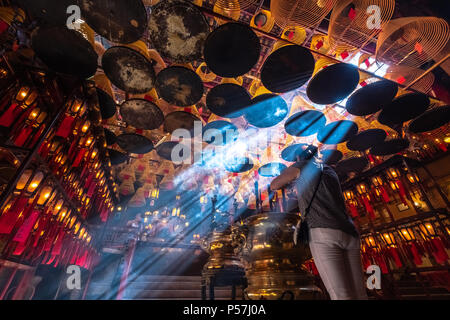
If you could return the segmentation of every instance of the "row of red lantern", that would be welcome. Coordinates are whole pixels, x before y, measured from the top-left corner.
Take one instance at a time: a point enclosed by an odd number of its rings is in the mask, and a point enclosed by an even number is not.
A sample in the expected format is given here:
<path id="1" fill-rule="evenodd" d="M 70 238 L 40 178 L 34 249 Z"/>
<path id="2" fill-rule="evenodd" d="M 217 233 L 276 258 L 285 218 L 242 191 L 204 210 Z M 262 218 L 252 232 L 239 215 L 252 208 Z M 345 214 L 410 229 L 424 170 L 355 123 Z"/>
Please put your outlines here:
<path id="1" fill-rule="evenodd" d="M 52 248 L 58 248 L 64 236 L 67 243 L 71 237 L 79 242 L 78 247 L 89 247 L 92 237 L 74 212 L 66 203 L 58 190 L 48 181 L 44 180 L 44 174 L 40 171 L 27 170 L 20 178 L 13 193 L 2 211 L 0 218 L 0 235 L 5 241 L 6 245 L 3 249 L 2 256 L 6 258 L 16 256 L 29 262 L 35 261 Z M 53 250 L 53 256 L 57 254 L 62 248 Z M 71 247 L 66 243 L 64 250 Z"/>
<path id="2" fill-rule="evenodd" d="M 356 185 L 356 193 L 352 190 L 345 190 L 343 194 L 347 206 L 350 213 L 353 218 L 359 218 L 358 207 L 364 208 L 371 220 L 375 219 L 375 211 L 373 207 L 373 203 L 380 203 L 388 204 L 392 199 L 397 194 L 403 204 L 408 205 L 408 199 L 414 203 L 411 197 L 411 192 L 404 182 L 405 181 L 401 175 L 400 170 L 396 168 L 389 168 L 386 173 L 387 178 L 386 181 L 380 176 L 375 176 L 370 179 L 370 183 L 362 182 Z M 412 185 L 413 185 L 419 182 L 419 177 L 415 174 L 408 173 L 406 176 L 407 181 Z"/>
<path id="3" fill-rule="evenodd" d="M 0 126 L 8 128 L 8 135 L 13 144 L 20 147 L 30 148 L 34 147 L 37 142 L 42 135 L 48 124 L 48 110 L 38 104 L 38 92 L 29 86 L 23 86 L 18 89 L 16 88 L 11 89 L 16 93 L 5 94 L 0 102 Z"/>
<path id="4" fill-rule="evenodd" d="M 69 101 L 66 113 L 49 140 L 42 145 L 39 151 L 41 157 L 45 159 L 56 176 L 61 179 L 61 182 L 66 192 L 71 199 L 78 202 L 82 211 L 81 213 L 85 218 L 93 207 L 99 212 L 101 217 L 105 221 L 113 206 L 111 198 L 111 193 L 108 187 L 105 170 L 101 165 L 99 153 L 89 120 L 82 118 L 86 109 L 86 104 L 82 101 L 76 98 Z M 115 191 L 117 191 L 117 186 L 112 182 Z"/>
<path id="5" fill-rule="evenodd" d="M 450 249 L 450 244 L 448 240 L 448 235 L 450 235 L 450 231 L 448 227 L 444 231 L 447 235 L 437 233 L 435 224 L 431 222 L 424 222 L 412 227 L 405 226 L 397 228 L 395 231 L 367 235 L 362 238 L 362 256 L 364 268 L 372 264 L 379 265 L 383 273 L 389 273 L 391 267 L 400 268 L 408 264 L 418 267 L 423 266 L 423 257 L 433 258 L 437 264 L 446 264 L 449 259 L 447 249 Z"/>

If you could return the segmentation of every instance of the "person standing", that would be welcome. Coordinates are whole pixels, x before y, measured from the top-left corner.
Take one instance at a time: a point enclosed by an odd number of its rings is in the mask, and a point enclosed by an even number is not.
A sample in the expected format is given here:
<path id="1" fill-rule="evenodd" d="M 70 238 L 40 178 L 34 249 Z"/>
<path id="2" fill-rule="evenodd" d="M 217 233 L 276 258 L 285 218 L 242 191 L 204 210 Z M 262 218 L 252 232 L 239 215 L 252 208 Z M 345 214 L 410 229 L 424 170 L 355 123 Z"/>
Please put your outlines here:
<path id="1" fill-rule="evenodd" d="M 306 223 L 309 246 L 320 276 L 332 300 L 368 300 L 367 294 L 364 284 L 364 279 L 360 253 L 360 240 L 358 232 L 346 212 L 346 207 L 337 173 L 329 166 L 320 162 L 317 156 L 317 147 L 310 146 L 300 154 L 296 163 L 282 172 L 280 176 L 274 179 L 270 186 L 273 191 L 289 187 L 296 188 L 299 210 L 304 217 L 302 223 Z"/>

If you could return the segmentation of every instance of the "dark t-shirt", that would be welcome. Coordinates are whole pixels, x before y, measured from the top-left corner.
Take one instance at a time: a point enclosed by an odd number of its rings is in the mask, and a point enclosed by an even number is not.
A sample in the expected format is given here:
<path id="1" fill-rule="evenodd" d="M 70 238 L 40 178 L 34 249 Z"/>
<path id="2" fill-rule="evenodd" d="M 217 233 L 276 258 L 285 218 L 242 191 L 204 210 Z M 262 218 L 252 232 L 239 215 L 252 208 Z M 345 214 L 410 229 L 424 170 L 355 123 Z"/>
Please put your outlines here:
<path id="1" fill-rule="evenodd" d="M 322 177 L 315 196 L 305 220 L 309 228 L 326 228 L 337 229 L 347 233 L 353 236 L 358 236 L 356 229 L 346 212 L 345 202 L 338 177 L 336 173 L 330 166 L 323 164 L 323 170 Z M 300 169 L 300 177 L 294 182 L 297 190 L 299 210 L 303 214 L 309 205 L 312 198 L 320 176 L 321 165 L 312 161 L 304 162 L 295 163 L 293 166 Z"/>

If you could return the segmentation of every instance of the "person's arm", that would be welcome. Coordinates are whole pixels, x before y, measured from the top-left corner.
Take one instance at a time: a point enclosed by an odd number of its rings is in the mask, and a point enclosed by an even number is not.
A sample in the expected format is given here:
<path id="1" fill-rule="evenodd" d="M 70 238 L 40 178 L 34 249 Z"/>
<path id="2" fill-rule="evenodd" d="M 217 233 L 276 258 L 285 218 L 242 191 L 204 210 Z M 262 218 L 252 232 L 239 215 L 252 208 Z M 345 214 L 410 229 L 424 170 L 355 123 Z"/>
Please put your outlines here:
<path id="1" fill-rule="evenodd" d="M 271 190 L 279 190 L 286 187 L 299 177 L 300 173 L 300 169 L 291 166 L 283 171 L 282 173 L 271 182 L 270 187 Z"/>

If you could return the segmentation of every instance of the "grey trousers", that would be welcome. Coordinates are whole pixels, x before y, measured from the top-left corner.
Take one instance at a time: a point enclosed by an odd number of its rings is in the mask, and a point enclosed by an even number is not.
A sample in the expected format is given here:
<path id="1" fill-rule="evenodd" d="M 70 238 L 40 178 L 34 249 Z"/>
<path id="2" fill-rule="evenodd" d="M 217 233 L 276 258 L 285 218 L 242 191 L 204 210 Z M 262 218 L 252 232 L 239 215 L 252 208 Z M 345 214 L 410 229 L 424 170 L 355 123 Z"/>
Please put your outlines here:
<path id="1" fill-rule="evenodd" d="M 368 300 L 364 279 L 360 253 L 360 239 L 352 236 L 342 231 L 328 228 L 311 228 L 309 232 L 309 244 L 313 258 L 321 278 L 332 300 Z"/>

